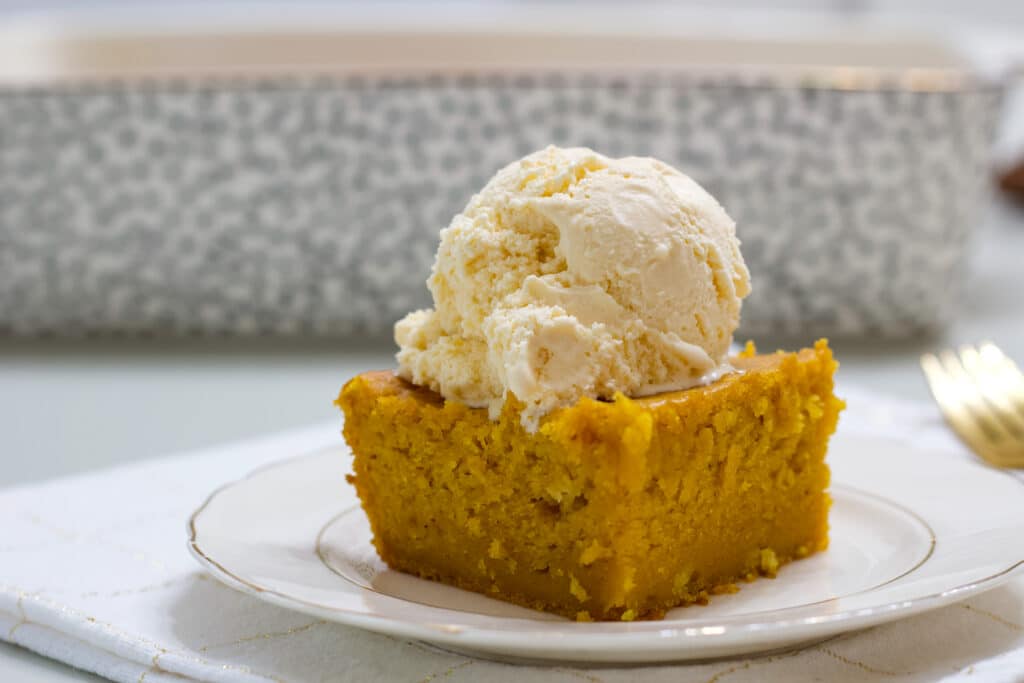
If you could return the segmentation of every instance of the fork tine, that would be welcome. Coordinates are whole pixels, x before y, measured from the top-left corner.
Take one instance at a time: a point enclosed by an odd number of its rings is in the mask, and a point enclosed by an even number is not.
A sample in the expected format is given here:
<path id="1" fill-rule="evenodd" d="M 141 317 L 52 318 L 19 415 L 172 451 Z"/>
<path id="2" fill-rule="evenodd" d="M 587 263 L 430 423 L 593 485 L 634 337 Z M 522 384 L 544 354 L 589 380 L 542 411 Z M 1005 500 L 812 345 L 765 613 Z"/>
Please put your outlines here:
<path id="1" fill-rule="evenodd" d="M 939 358 L 929 352 L 921 356 L 921 365 L 932 393 L 944 416 L 957 435 L 973 450 L 988 461 L 992 453 L 991 443 L 981 430 L 971 412 L 963 401 L 957 389 L 959 384 L 947 372 Z"/>
<path id="2" fill-rule="evenodd" d="M 974 381 L 981 396 L 991 407 L 996 417 L 1015 438 L 1024 440 L 1024 416 L 1019 413 L 1011 398 L 1012 384 L 1015 380 L 1013 373 L 1006 370 L 1002 362 L 986 362 L 982 357 L 980 351 L 969 345 L 960 347 L 960 358 L 965 369 Z"/>
<path id="3" fill-rule="evenodd" d="M 980 429 L 991 442 L 1004 443 L 1014 438 L 1005 426 L 994 413 L 992 407 L 987 404 L 978 386 L 965 368 L 957 354 L 951 350 L 945 350 L 939 353 L 940 360 L 949 377 L 954 382 L 961 401 L 965 404 Z"/>
<path id="4" fill-rule="evenodd" d="M 986 341 L 980 345 L 979 353 L 981 360 L 991 373 L 1000 377 L 1011 397 L 1011 401 L 1019 412 L 1024 416 L 1024 376 L 1013 360 L 1008 357 L 993 343 Z"/>

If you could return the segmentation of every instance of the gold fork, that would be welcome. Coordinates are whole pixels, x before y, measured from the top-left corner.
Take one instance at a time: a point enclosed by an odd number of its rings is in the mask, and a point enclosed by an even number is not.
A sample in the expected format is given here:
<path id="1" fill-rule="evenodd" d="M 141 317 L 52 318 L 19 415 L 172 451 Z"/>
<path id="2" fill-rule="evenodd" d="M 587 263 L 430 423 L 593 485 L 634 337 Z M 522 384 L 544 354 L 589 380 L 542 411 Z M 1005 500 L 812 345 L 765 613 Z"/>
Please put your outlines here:
<path id="1" fill-rule="evenodd" d="M 951 350 L 942 351 L 937 355 L 929 353 L 921 356 L 921 364 L 934 397 L 951 427 L 969 447 L 990 464 L 1000 467 L 1024 467 L 1024 376 L 1013 361 L 991 342 L 984 342 L 978 348 L 968 345 L 960 347 L 958 354 Z"/>

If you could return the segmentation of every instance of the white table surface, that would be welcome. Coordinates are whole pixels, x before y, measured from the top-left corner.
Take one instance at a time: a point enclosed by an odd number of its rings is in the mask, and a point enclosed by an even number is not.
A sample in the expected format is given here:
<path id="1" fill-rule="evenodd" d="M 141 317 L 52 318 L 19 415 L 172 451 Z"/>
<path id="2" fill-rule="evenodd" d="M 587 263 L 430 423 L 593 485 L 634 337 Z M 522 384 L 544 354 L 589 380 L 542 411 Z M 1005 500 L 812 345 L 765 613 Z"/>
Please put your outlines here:
<path id="1" fill-rule="evenodd" d="M 363 343 L 357 347 L 340 344 L 259 343 L 218 340 L 173 343 L 164 341 L 106 342 L 36 342 L 0 340 L 0 407 L 3 447 L 0 487 L 109 466 L 328 419 L 341 419 L 331 403 L 344 380 L 360 371 L 393 365 L 391 342 Z M 1024 365 L 1024 210 L 996 202 L 976 233 L 960 319 L 941 336 L 898 343 L 833 341 L 840 364 L 839 381 L 926 401 L 929 394 L 916 362 L 922 350 L 991 338 Z M 99 679 L 0 642 L 0 681 L 94 681 Z M 773 343 L 761 339 L 762 350 L 772 349 Z"/>

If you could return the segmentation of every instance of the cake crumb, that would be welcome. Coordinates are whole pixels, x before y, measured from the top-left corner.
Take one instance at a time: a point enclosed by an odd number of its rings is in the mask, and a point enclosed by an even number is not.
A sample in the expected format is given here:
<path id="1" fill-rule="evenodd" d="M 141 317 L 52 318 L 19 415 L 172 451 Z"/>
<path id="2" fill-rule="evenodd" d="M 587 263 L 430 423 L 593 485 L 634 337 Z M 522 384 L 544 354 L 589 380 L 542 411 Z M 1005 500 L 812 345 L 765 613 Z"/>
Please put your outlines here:
<path id="1" fill-rule="evenodd" d="M 581 585 L 574 575 L 570 575 L 570 593 L 581 602 L 585 602 L 589 599 L 589 595 L 585 588 Z"/>
<path id="2" fill-rule="evenodd" d="M 598 560 L 612 556 L 612 551 L 602 545 L 596 538 L 583 552 L 580 557 L 580 564 L 583 566 L 589 566 Z"/>
<path id="3" fill-rule="evenodd" d="M 490 558 L 498 560 L 506 558 L 506 554 L 502 543 L 497 539 L 493 539 L 488 550 L 488 554 Z"/>
<path id="4" fill-rule="evenodd" d="M 673 589 L 676 594 L 682 595 L 692 578 L 693 572 L 689 569 L 677 573 L 673 578 Z"/>

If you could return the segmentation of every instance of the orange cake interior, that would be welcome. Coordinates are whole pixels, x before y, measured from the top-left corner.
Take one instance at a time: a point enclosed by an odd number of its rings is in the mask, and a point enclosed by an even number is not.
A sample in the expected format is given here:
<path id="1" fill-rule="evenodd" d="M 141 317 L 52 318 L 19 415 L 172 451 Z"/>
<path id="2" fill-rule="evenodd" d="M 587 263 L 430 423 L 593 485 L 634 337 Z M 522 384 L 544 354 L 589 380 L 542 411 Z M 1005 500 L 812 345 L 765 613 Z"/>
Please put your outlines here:
<path id="1" fill-rule="evenodd" d="M 774 574 L 782 564 L 824 549 L 828 545 L 829 472 L 824 455 L 843 403 L 833 395 L 834 360 L 825 340 L 796 353 L 755 354 L 752 346 L 730 362 L 738 369 L 707 386 L 635 399 L 619 395 L 612 401 L 583 400 L 545 416 L 534 434 L 522 428 L 516 400 L 508 400 L 499 419 L 397 378 L 391 371 L 364 373 L 344 385 L 337 402 L 345 414 L 344 435 L 354 454 L 354 484 L 372 528 L 376 549 L 389 567 L 523 605 L 581 620 L 660 618 L 669 607 L 706 602 L 711 594 L 734 590 L 737 582 Z"/>

